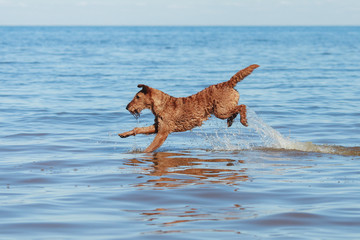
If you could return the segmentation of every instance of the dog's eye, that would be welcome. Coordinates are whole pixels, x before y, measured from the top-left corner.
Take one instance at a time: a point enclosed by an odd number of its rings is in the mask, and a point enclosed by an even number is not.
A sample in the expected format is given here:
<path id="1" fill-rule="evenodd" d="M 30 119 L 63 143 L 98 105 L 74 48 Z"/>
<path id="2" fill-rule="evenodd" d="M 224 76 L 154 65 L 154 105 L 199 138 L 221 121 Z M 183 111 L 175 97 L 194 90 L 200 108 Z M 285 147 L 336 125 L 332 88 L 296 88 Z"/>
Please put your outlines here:
<path id="1" fill-rule="evenodd" d="M 136 95 L 136 98 L 139 99 L 141 97 L 138 95 Z"/>

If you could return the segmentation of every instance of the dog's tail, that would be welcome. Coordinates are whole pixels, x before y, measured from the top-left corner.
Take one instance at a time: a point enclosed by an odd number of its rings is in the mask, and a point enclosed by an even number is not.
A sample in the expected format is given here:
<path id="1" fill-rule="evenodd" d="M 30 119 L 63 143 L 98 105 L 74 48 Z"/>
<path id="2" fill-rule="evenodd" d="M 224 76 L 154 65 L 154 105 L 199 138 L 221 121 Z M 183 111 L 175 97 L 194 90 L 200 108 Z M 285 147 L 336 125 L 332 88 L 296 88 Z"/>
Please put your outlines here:
<path id="1" fill-rule="evenodd" d="M 231 79 L 227 82 L 230 87 L 235 87 L 238 82 L 239 82 L 252 73 L 254 69 L 258 68 L 260 66 L 256 64 L 254 64 L 249 66 L 248 67 L 243 69 L 238 72 L 233 76 L 232 75 Z"/>

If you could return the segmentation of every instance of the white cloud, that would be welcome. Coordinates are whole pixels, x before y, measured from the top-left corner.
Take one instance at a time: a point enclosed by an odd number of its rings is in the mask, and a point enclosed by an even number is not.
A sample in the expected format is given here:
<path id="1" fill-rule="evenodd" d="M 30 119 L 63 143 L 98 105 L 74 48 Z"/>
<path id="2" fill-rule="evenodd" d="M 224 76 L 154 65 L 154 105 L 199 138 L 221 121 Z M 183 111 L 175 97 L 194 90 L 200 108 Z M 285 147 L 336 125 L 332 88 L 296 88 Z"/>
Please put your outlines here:
<path id="1" fill-rule="evenodd" d="M 76 6 L 85 7 L 95 6 L 102 7 L 107 7 L 112 6 L 117 7 L 115 6 L 121 5 L 115 1 L 109 1 L 93 0 L 89 0 L 87 1 L 76 1 L 75 4 Z"/>
<path id="2" fill-rule="evenodd" d="M 0 0 L 0 6 L 5 7 L 21 7 L 23 8 L 28 6 L 28 4 L 27 4 L 23 1 L 18 1 L 4 0 Z"/>
<path id="3" fill-rule="evenodd" d="M 88 6 L 90 4 L 86 1 L 82 1 L 80 2 L 79 2 L 75 5 L 83 7 L 85 6 Z"/>

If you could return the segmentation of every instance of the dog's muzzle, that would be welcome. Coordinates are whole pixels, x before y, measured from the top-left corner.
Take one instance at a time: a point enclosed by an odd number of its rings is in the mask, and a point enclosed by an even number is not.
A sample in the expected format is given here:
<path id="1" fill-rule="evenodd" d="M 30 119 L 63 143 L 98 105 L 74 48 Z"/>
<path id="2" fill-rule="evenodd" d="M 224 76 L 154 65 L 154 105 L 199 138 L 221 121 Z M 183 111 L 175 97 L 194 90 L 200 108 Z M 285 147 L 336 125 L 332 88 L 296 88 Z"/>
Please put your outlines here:
<path id="1" fill-rule="evenodd" d="M 140 116 L 140 114 L 135 108 L 134 110 L 130 109 L 128 108 L 130 108 L 129 105 L 129 103 L 126 108 L 137 120 Z"/>

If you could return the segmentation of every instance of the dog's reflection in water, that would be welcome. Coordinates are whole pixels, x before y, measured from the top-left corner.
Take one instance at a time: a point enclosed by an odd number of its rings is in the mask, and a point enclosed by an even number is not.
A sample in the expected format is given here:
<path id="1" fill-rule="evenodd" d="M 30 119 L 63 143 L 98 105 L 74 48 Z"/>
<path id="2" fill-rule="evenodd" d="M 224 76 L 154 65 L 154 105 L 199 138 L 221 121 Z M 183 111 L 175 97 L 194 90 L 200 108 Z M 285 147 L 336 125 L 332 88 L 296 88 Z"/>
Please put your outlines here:
<path id="1" fill-rule="evenodd" d="M 235 185 L 250 179 L 246 173 L 247 168 L 241 168 L 244 161 L 240 160 L 226 159 L 219 158 L 213 159 L 199 158 L 191 156 L 185 154 L 164 152 L 158 152 L 153 154 L 147 154 L 139 158 L 129 159 L 129 161 L 125 164 L 139 167 L 143 170 L 142 173 L 149 176 L 157 176 L 157 178 L 148 179 L 146 182 L 138 184 L 138 186 L 169 187 L 178 187 L 191 184 L 194 185 L 218 183 L 221 184 Z"/>

